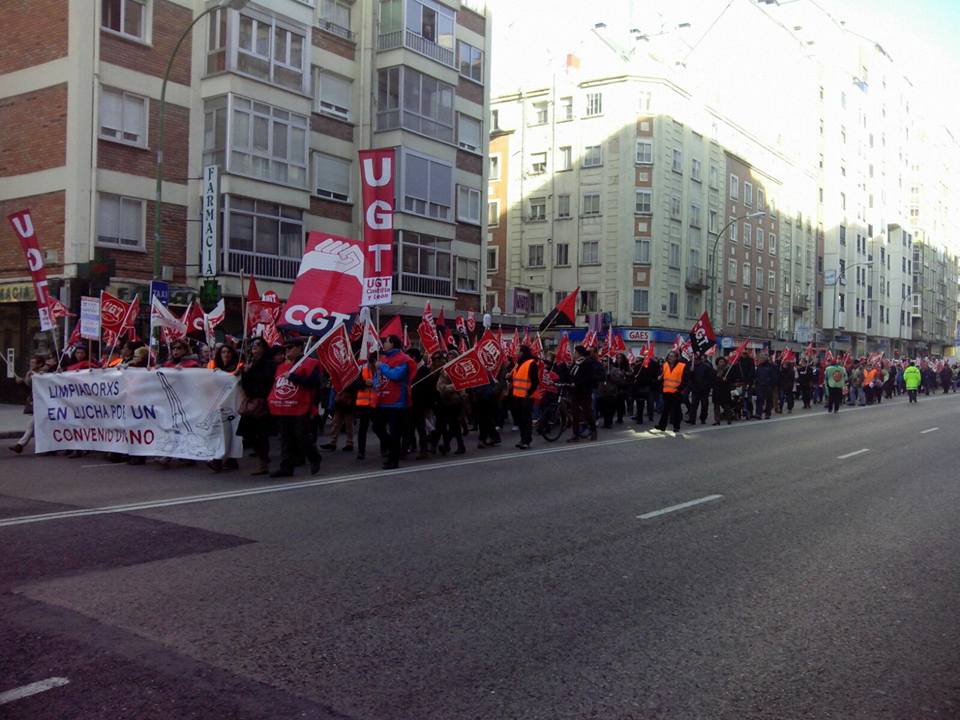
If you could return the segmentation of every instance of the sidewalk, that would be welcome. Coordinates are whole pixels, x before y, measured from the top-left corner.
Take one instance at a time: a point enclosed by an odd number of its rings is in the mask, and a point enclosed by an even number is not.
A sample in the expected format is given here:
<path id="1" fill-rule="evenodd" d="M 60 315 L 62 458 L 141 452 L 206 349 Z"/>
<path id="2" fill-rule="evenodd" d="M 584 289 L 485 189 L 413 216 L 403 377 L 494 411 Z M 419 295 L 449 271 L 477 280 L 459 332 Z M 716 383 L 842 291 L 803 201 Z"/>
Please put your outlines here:
<path id="1" fill-rule="evenodd" d="M 0 439 L 12 439 L 19 438 L 30 420 L 30 416 L 24 415 L 23 410 L 24 406 L 21 404 L 0 404 Z"/>

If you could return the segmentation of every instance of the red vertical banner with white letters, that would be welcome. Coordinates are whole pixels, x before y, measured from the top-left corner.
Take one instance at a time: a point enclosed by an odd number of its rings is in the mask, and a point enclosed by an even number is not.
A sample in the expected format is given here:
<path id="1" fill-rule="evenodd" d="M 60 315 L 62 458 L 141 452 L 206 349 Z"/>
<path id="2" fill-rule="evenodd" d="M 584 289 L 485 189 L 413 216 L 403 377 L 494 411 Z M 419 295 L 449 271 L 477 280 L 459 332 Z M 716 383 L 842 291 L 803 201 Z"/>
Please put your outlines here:
<path id="1" fill-rule="evenodd" d="M 392 299 L 393 252 L 393 217 L 395 197 L 396 154 L 394 148 L 387 149 L 365 150 L 359 152 L 362 195 L 363 238 L 365 261 L 362 305 L 369 306 L 390 303 Z"/>
<path id="2" fill-rule="evenodd" d="M 54 324 L 51 318 L 49 307 L 51 300 L 47 290 L 48 284 L 43 262 L 43 258 L 36 235 L 30 211 L 26 209 L 7 216 L 18 237 L 27 261 L 34 287 L 39 314 L 41 331 L 46 331 L 54 329 Z"/>

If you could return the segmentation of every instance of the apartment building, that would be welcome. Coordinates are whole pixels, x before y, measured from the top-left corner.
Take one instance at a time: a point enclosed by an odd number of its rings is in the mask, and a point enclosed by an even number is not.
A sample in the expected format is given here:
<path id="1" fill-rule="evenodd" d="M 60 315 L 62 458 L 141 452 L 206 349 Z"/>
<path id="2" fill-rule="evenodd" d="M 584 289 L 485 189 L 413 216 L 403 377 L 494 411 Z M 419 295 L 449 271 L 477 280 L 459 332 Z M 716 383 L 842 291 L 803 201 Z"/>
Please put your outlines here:
<path id="1" fill-rule="evenodd" d="M 949 253 L 945 248 L 929 244 L 920 234 L 912 244 L 913 291 L 911 316 L 912 324 L 912 339 L 916 352 L 937 355 L 953 354 L 958 315 L 955 299 L 958 280 L 958 261 L 956 256 Z"/>
<path id="2" fill-rule="evenodd" d="M 145 293 L 154 273 L 153 213 L 162 81 L 178 38 L 198 18 L 173 60 L 166 92 L 159 278 L 170 283 L 170 303 L 184 306 L 205 281 L 204 299 L 226 298 L 230 331 L 238 330 L 242 274 L 285 298 L 297 271 L 306 233 L 315 229 L 356 238 L 360 236 L 358 150 L 373 147 L 397 147 L 394 300 L 380 312 L 419 315 L 426 299 L 451 313 L 481 307 L 489 81 L 490 21 L 481 2 L 422 0 L 224 0 L 218 6 L 195 0 L 37 0 L 9 18 L 16 37 L 33 38 L 42 26 L 44 41 L 7 44 L 0 53 L 0 207 L 4 214 L 26 207 L 32 209 L 55 293 L 75 306 L 78 296 L 105 289 L 126 298 Z M 24 261 L 15 242 L 0 245 L 0 339 L 22 357 L 41 343 Z M 211 165 L 219 168 L 217 269 L 211 277 L 199 278 L 202 171 Z"/>
<path id="3" fill-rule="evenodd" d="M 581 73 L 556 73 L 547 84 L 496 96 L 490 103 L 498 125 L 491 139 L 491 161 L 500 171 L 490 179 L 490 214 L 500 219 L 487 241 L 493 303 L 533 325 L 560 298 L 579 286 L 579 323 L 585 327 L 588 314 L 604 313 L 617 332 L 636 347 L 652 339 L 664 350 L 707 309 L 725 348 L 747 337 L 756 346 L 778 348 L 808 339 L 814 323 L 811 302 L 800 303 L 801 295 L 811 296 L 814 284 L 814 235 L 810 222 L 781 242 L 783 207 L 794 208 L 795 197 L 783 191 L 781 178 L 798 174 L 786 158 L 762 144 L 713 109 L 704 106 L 668 79 L 617 74 L 595 77 L 585 68 Z M 724 133 L 757 158 L 755 164 L 743 159 L 717 140 Z M 811 195 L 800 216 L 812 211 Z"/>

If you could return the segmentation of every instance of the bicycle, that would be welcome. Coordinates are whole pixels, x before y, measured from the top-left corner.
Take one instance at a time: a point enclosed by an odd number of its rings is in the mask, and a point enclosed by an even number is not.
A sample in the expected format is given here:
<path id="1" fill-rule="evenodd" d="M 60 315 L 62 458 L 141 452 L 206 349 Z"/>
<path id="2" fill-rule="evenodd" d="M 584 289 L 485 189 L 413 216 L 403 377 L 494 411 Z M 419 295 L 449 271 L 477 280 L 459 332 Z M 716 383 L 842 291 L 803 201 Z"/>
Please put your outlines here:
<path id="1" fill-rule="evenodd" d="M 536 430 L 544 439 L 550 442 L 556 441 L 572 423 L 572 408 L 567 385 L 558 385 L 558 393 L 555 399 L 540 408 L 540 416 L 537 422 Z"/>

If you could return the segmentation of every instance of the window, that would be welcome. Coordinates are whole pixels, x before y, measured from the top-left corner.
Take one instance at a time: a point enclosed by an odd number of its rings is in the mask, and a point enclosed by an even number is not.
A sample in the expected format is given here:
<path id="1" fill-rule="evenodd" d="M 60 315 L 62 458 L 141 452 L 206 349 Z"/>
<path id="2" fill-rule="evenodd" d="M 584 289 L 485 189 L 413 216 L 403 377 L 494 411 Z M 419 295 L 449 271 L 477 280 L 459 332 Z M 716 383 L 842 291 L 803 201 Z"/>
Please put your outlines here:
<path id="1" fill-rule="evenodd" d="M 584 216 L 590 216 L 599 215 L 601 211 L 600 204 L 600 194 L 596 192 L 590 192 L 588 193 L 583 193 L 582 198 L 581 214 Z"/>
<path id="2" fill-rule="evenodd" d="M 545 220 L 546 210 L 546 197 L 535 197 L 529 199 L 529 213 L 528 220 L 533 221 L 540 221 Z"/>
<path id="3" fill-rule="evenodd" d="M 726 307 L 726 316 L 725 320 L 727 325 L 737 325 L 736 314 L 736 305 L 735 301 L 728 301 Z"/>
<path id="4" fill-rule="evenodd" d="M 407 66 L 378 70 L 377 131 L 394 129 L 401 127 L 437 140 L 453 142 L 454 113 L 453 109 L 454 87 L 437 79 L 419 72 Z"/>
<path id="5" fill-rule="evenodd" d="M 572 146 L 563 146 L 558 149 L 557 171 L 572 170 Z"/>
<path id="6" fill-rule="evenodd" d="M 568 96 L 559 98 L 559 106 L 556 121 L 568 121 L 573 119 L 573 98 Z"/>
<path id="7" fill-rule="evenodd" d="M 675 242 L 671 242 L 669 246 L 669 254 L 668 265 L 672 268 L 680 268 L 680 257 L 681 247 L 679 243 Z"/>
<path id="8" fill-rule="evenodd" d="M 636 141 L 635 156 L 635 162 L 639 164 L 653 164 L 653 145 L 652 141 L 639 139 Z"/>
<path id="9" fill-rule="evenodd" d="M 321 27 L 328 31 L 345 38 L 350 39 L 351 15 L 351 4 L 338 0 L 321 0 L 320 16 L 321 18 Z"/>
<path id="10" fill-rule="evenodd" d="M 480 224 L 480 216 L 481 194 L 480 190 L 462 185 L 458 185 L 457 204 L 457 218 L 462 221 L 474 224 Z"/>
<path id="11" fill-rule="evenodd" d="M 719 172 L 716 166 L 711 165 L 709 171 L 709 185 L 711 189 L 719 189 Z"/>
<path id="12" fill-rule="evenodd" d="M 562 194 L 557 197 L 557 218 L 563 219 L 571 217 L 570 198 L 570 194 Z"/>
<path id="13" fill-rule="evenodd" d="M 648 215 L 652 213 L 652 190 L 640 189 L 636 189 L 635 194 L 635 213 Z"/>
<path id="14" fill-rule="evenodd" d="M 761 252 L 764 248 L 764 231 L 761 226 L 756 229 L 756 249 Z"/>
<path id="15" fill-rule="evenodd" d="M 699 294 L 687 293 L 685 300 L 686 317 L 689 319 L 696 319 L 700 314 L 700 298 Z"/>
<path id="16" fill-rule="evenodd" d="M 635 314 L 649 314 L 649 290 L 646 288 L 635 288 L 633 291 L 633 308 L 632 312 Z"/>
<path id="17" fill-rule="evenodd" d="M 598 308 L 598 291 L 585 291 L 581 290 L 580 295 L 580 313 L 596 312 Z"/>
<path id="18" fill-rule="evenodd" d="M 420 294 L 449 297 L 453 291 L 451 240 L 404 230 L 398 232 L 399 240 L 398 247 L 400 259 L 399 264 L 399 291 Z"/>
<path id="19" fill-rule="evenodd" d="M 491 121 L 490 125 L 493 130 L 499 130 L 499 109 L 491 109 L 490 114 Z"/>
<path id="20" fill-rule="evenodd" d="M 102 28 L 142 41 L 146 41 L 146 0 L 102 0 Z"/>
<path id="21" fill-rule="evenodd" d="M 650 264 L 650 250 L 651 242 L 650 238 L 644 237 L 635 237 L 634 258 L 634 263 L 643 264 Z"/>
<path id="22" fill-rule="evenodd" d="M 583 167 L 597 167 L 603 165 L 602 149 L 602 145 L 594 145 L 584 147 Z"/>
<path id="23" fill-rule="evenodd" d="M 481 121 L 477 119 L 461 113 L 458 113 L 458 144 L 460 148 L 477 153 L 481 148 Z"/>
<path id="24" fill-rule="evenodd" d="M 463 292 L 474 293 L 479 293 L 479 261 L 465 258 L 457 258 L 456 290 Z"/>
<path id="25" fill-rule="evenodd" d="M 232 273 L 254 273 L 258 276 L 291 280 L 296 277 L 303 253 L 303 223 L 301 210 L 264 201 L 234 196 L 226 196 L 224 213 L 226 218 L 225 271 Z"/>
<path id="26" fill-rule="evenodd" d="M 743 243 L 744 247 L 752 247 L 752 226 L 748 223 L 743 223 Z"/>
<path id="27" fill-rule="evenodd" d="M 767 313 L 767 328 L 770 330 L 775 330 L 774 310 L 768 308 Z"/>
<path id="28" fill-rule="evenodd" d="M 590 117 L 602 114 L 602 93 L 598 92 L 586 93 L 586 104 L 585 117 Z"/>
<path id="29" fill-rule="evenodd" d="M 757 266 L 756 271 L 756 278 L 755 276 L 756 288 L 758 290 L 762 290 L 764 286 L 764 273 L 763 268 Z"/>
<path id="30" fill-rule="evenodd" d="M 500 155 L 491 155 L 489 158 L 489 180 L 500 180 Z"/>
<path id="31" fill-rule="evenodd" d="M 106 139 L 140 147 L 147 147 L 148 138 L 147 134 L 148 100 L 143 97 L 123 91 L 102 87 L 100 103 L 100 137 Z"/>
<path id="32" fill-rule="evenodd" d="M 699 205 L 695 204 L 691 204 L 690 208 L 689 223 L 690 227 L 701 228 L 701 209 Z"/>
<path id="33" fill-rule="evenodd" d="M 246 10 L 240 14 L 236 51 L 236 66 L 229 69 L 281 86 L 300 92 L 305 91 L 307 83 L 306 63 L 309 55 L 304 49 L 309 47 L 304 30 L 280 22 L 275 18 Z"/>
<path id="34" fill-rule="evenodd" d="M 315 91 L 316 103 L 316 111 L 349 120 L 351 116 L 352 98 L 352 81 L 344 77 L 317 68 L 315 74 Z"/>
<path id="35" fill-rule="evenodd" d="M 403 164 L 403 207 L 406 212 L 449 222 L 452 218 L 453 171 L 450 165 L 429 157 L 404 150 L 402 158 Z"/>
<path id="36" fill-rule="evenodd" d="M 701 161 L 697 159 L 692 159 L 691 172 L 691 179 L 696 182 L 701 182 Z"/>
<path id="37" fill-rule="evenodd" d="M 226 150 L 226 169 L 229 173 L 249 176 L 270 182 L 301 188 L 307 188 L 307 137 L 309 122 L 307 117 L 231 94 L 205 101 L 204 162 L 217 162 Z M 231 118 L 231 136 L 226 139 L 226 108 Z"/>
<path id="38" fill-rule="evenodd" d="M 350 185 L 352 169 L 352 164 L 350 160 L 343 159 L 322 153 L 314 153 L 314 160 L 316 182 L 315 187 L 317 196 L 347 202 L 350 198 Z"/>
<path id="39" fill-rule="evenodd" d="M 408 47 L 422 54 L 449 65 L 454 65 L 453 55 L 454 45 L 454 12 L 430 0 L 405 0 L 406 11 L 405 24 L 406 30 L 419 38 L 419 42 L 412 42 L 408 38 L 406 43 Z M 381 22 L 381 33 L 389 32 L 387 28 Z"/>
<path id="40" fill-rule="evenodd" d="M 758 328 L 762 328 L 763 326 L 762 308 L 759 305 L 755 307 L 754 322 L 754 326 Z"/>
<path id="41" fill-rule="evenodd" d="M 556 266 L 569 266 L 569 244 L 565 243 L 558 243 L 556 246 Z"/>
<path id="42" fill-rule="evenodd" d="M 133 198 L 103 193 L 98 193 L 98 213 L 97 244 L 99 245 L 131 250 L 145 250 L 145 228 L 144 224 L 145 208 L 145 201 Z"/>
<path id="43" fill-rule="evenodd" d="M 548 122 L 548 101 L 534 102 L 532 106 L 533 111 L 530 117 L 528 124 L 532 126 L 544 124 Z"/>
<path id="44" fill-rule="evenodd" d="M 718 214 L 716 210 L 708 210 L 708 232 L 715 234 L 718 232 Z"/>
<path id="45" fill-rule="evenodd" d="M 744 205 L 748 206 L 752 206 L 753 200 L 753 185 L 749 182 L 744 182 L 743 187 L 743 201 Z"/>
<path id="46" fill-rule="evenodd" d="M 732 283 L 736 283 L 737 279 L 737 273 L 738 267 L 737 262 L 735 258 L 728 258 L 728 267 L 727 276 L 728 282 Z"/>
<path id="47" fill-rule="evenodd" d="M 680 219 L 682 211 L 681 204 L 681 200 L 679 196 L 672 196 L 670 206 L 670 214 L 672 218 L 676 219 Z"/>
<path id="48" fill-rule="evenodd" d="M 581 249 L 581 265 L 599 265 L 600 261 L 599 246 L 599 241 L 583 241 Z"/>
<path id="49" fill-rule="evenodd" d="M 731 174 L 729 181 L 729 195 L 730 199 L 737 200 L 739 199 L 739 178 L 735 175 Z"/>
<path id="50" fill-rule="evenodd" d="M 729 226 L 728 231 L 728 237 L 732 243 L 737 243 L 737 223 L 735 218 L 731 217 Z"/>
<path id="51" fill-rule="evenodd" d="M 460 76 L 461 75 L 478 83 L 483 83 L 483 51 L 463 41 L 458 41 L 458 59 Z"/>
<path id="52" fill-rule="evenodd" d="M 775 271 L 771 270 L 768 273 L 768 290 L 771 294 L 776 292 L 776 275 Z"/>
<path id="53" fill-rule="evenodd" d="M 746 304 L 741 304 L 741 325 L 745 327 L 750 326 L 750 307 Z"/>
<path id="54" fill-rule="evenodd" d="M 777 255 L 777 237 L 774 233 L 770 233 L 768 237 L 769 242 L 768 246 L 769 254 L 772 255 Z"/>
<path id="55" fill-rule="evenodd" d="M 543 292 L 535 292 L 530 295 L 531 304 L 530 305 L 530 314 L 537 315 L 543 315 L 544 313 L 543 307 L 544 303 Z"/>
<path id="56" fill-rule="evenodd" d="M 762 210 L 766 210 L 764 190 L 759 188 L 757 190 L 757 205 L 758 209 Z"/>
<path id="57" fill-rule="evenodd" d="M 540 244 L 536 244 L 528 246 L 528 267 L 536 268 L 544 266 L 544 245 Z"/>
<path id="58" fill-rule="evenodd" d="M 681 150 L 677 149 L 673 149 L 672 154 L 672 166 L 671 168 L 674 173 L 682 174 L 682 154 Z"/>
<path id="59" fill-rule="evenodd" d="M 675 317 L 679 315 L 678 307 L 679 301 L 678 292 L 668 292 L 668 315 Z"/>
<path id="60" fill-rule="evenodd" d="M 499 204 L 499 200 L 492 200 L 488 202 L 488 227 L 495 227 L 499 225 L 500 215 Z"/>
<path id="61" fill-rule="evenodd" d="M 743 263 L 742 270 L 742 284 L 747 287 L 750 287 L 751 281 L 751 276 L 752 268 L 749 263 Z"/>
<path id="62" fill-rule="evenodd" d="M 488 245 L 486 252 L 486 273 L 491 274 L 496 273 L 498 270 L 499 248 L 497 247 Z"/>

